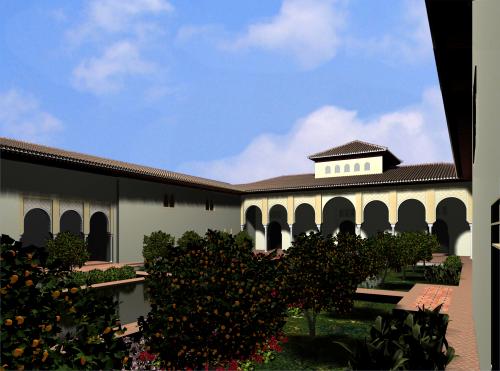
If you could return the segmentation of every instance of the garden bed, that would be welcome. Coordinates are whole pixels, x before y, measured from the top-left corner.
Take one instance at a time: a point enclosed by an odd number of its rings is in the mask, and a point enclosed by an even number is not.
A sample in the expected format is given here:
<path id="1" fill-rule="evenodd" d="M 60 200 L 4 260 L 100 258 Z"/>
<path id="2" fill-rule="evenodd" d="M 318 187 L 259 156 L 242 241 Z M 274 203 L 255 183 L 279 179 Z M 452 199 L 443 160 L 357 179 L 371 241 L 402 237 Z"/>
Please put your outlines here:
<path id="1" fill-rule="evenodd" d="M 348 357 L 346 351 L 333 342 L 340 341 L 349 346 L 353 345 L 357 339 L 363 339 L 367 336 L 372 325 L 378 315 L 389 314 L 394 308 L 393 304 L 378 303 L 355 301 L 353 311 L 345 315 L 339 315 L 334 313 L 322 312 L 317 318 L 317 336 L 313 338 L 309 337 L 307 321 L 303 315 L 289 318 L 284 328 L 285 334 L 288 338 L 288 343 L 284 344 L 282 352 L 277 355 L 275 359 L 266 364 L 259 365 L 256 370 L 286 370 L 325 369 L 345 369 Z"/>

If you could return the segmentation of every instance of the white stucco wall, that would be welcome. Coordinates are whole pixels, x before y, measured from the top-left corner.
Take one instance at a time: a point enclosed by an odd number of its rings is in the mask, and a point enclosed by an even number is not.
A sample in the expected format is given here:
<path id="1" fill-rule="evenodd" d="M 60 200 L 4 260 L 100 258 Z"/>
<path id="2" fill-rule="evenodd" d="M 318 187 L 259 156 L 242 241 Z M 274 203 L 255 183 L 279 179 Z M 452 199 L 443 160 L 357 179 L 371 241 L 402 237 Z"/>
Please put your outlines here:
<path id="1" fill-rule="evenodd" d="M 319 162 L 315 162 L 315 178 L 337 177 L 342 176 L 362 175 L 383 173 L 383 156 L 375 156 L 373 157 L 360 158 L 354 159 L 342 160 Z M 365 164 L 370 163 L 370 170 L 365 170 Z M 338 165 L 340 168 L 340 172 L 336 173 L 334 168 Z M 360 169 L 359 171 L 354 171 L 355 165 L 358 164 Z M 350 170 L 347 173 L 344 169 L 347 164 Z M 330 167 L 330 173 L 327 173 L 327 167 Z"/>

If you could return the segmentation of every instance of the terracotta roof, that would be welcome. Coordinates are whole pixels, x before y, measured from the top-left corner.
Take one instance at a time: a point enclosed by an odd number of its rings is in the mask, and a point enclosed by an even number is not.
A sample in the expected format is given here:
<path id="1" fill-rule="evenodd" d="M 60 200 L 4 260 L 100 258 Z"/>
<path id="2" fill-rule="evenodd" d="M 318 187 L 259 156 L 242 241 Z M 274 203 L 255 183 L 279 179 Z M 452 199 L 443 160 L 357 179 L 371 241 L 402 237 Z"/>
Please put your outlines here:
<path id="1" fill-rule="evenodd" d="M 256 192 L 313 189 L 324 188 L 338 188 L 358 186 L 384 185 L 425 183 L 432 182 L 460 180 L 457 176 L 454 165 L 450 163 L 434 163 L 432 164 L 424 164 L 401 166 L 389 169 L 380 174 L 376 174 L 322 178 L 315 178 L 314 173 L 305 174 L 282 176 L 252 183 L 237 185 L 240 189 L 246 192 Z"/>
<path id="2" fill-rule="evenodd" d="M 387 147 L 385 147 L 365 142 L 357 140 L 355 140 L 348 143 L 319 152 L 309 156 L 308 158 L 312 160 L 322 158 L 340 156 L 362 154 L 377 152 L 388 151 Z"/>
<path id="3" fill-rule="evenodd" d="M 158 180 L 166 181 L 202 187 L 235 192 L 241 192 L 231 184 L 169 171 L 125 162 L 108 159 L 84 154 L 21 141 L 0 137 L 0 150 L 7 152 L 27 155 L 34 158 L 54 160 L 76 165 L 84 165 L 96 169 L 106 169 L 116 171 L 126 176 L 134 175 L 155 178 Z"/>

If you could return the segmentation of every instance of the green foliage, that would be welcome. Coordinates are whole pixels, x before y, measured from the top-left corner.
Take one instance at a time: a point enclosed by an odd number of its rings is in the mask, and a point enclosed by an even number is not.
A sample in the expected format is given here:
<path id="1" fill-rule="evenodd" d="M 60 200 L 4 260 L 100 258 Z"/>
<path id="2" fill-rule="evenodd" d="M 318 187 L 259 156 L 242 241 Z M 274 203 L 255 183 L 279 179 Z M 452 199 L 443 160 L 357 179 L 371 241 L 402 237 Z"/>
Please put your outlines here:
<path id="1" fill-rule="evenodd" d="M 460 271 L 461 271 L 462 265 L 462 264 L 461 260 L 459 256 L 447 256 L 447 257 L 444 263 L 443 262 L 443 266 L 451 270 Z"/>
<path id="2" fill-rule="evenodd" d="M 334 237 L 323 237 L 320 233 L 300 234 L 288 249 L 285 258 L 287 269 L 286 282 L 288 303 L 302 308 L 308 321 L 311 336 L 315 336 L 315 322 L 317 314 L 322 310 L 327 308 L 333 310 L 337 313 L 345 313 L 352 308 L 354 295 L 358 284 L 370 276 L 376 273 L 378 266 L 370 263 L 372 251 L 366 246 L 362 238 L 349 234 L 339 234 Z"/>
<path id="3" fill-rule="evenodd" d="M 380 233 L 375 236 L 368 238 L 366 244 L 372 252 L 374 262 L 379 270 L 379 272 L 383 271 L 382 282 L 384 282 L 389 269 L 400 269 L 401 265 L 400 253 L 399 251 L 396 237 L 389 233 Z"/>
<path id="4" fill-rule="evenodd" d="M 245 251 L 253 251 L 253 240 L 246 230 L 242 231 L 241 231 L 235 235 L 235 244 L 241 249 Z"/>
<path id="5" fill-rule="evenodd" d="M 168 257 L 170 254 L 175 242 L 175 238 L 172 236 L 161 231 L 152 232 L 150 236 L 144 236 L 143 243 L 143 256 L 146 261 L 152 261 L 157 258 L 162 257 Z"/>
<path id="6" fill-rule="evenodd" d="M 31 247 L 21 249 L 21 243 L 15 241 L 3 234 L 1 240 L 1 266 L 0 281 L 1 309 L 0 313 L 1 329 L 1 364 L 4 369 L 109 369 L 120 368 L 127 365 L 127 352 L 122 341 L 114 336 L 123 329 L 117 320 L 116 309 L 117 303 L 110 298 L 103 297 L 99 298 L 92 289 L 82 290 L 69 276 L 68 272 L 59 271 L 56 280 L 40 261 L 41 250 Z M 68 323 L 72 326 L 62 337 L 62 323 Z"/>
<path id="7" fill-rule="evenodd" d="M 71 272 L 71 277 L 77 284 L 81 286 L 85 285 L 89 285 L 106 282 L 122 280 L 136 278 L 136 274 L 134 268 L 130 266 L 125 266 L 118 268 L 112 267 L 105 270 L 94 269 L 86 272 L 77 271 Z"/>
<path id="8" fill-rule="evenodd" d="M 70 232 L 61 232 L 53 239 L 49 239 L 47 242 L 48 259 L 47 264 L 51 267 L 66 271 L 67 270 L 71 270 L 76 266 L 81 267 L 89 258 L 89 254 L 86 241 L 80 236 L 75 235 Z"/>
<path id="9" fill-rule="evenodd" d="M 190 248 L 190 247 L 199 245 L 201 242 L 202 238 L 199 234 L 194 231 L 190 230 L 192 231 L 186 231 L 177 241 L 177 246 L 186 249 Z"/>
<path id="10" fill-rule="evenodd" d="M 370 331 L 370 337 L 363 342 L 359 342 L 354 351 L 350 351 L 345 345 L 338 343 L 348 350 L 351 355 L 350 366 L 356 370 L 367 370 L 380 369 L 395 370 L 399 369 L 420 370 L 444 370 L 454 357 L 455 353 L 453 348 L 449 346 L 445 336 L 448 324 L 448 316 L 439 313 L 441 306 L 437 306 L 433 311 L 420 307 L 418 313 L 396 312 L 390 317 L 385 318 L 378 316 Z"/>
<path id="11" fill-rule="evenodd" d="M 442 265 L 431 266 L 426 268 L 425 275 L 426 280 L 432 283 L 452 285 L 459 285 L 460 279 L 462 264 L 459 256 L 448 256 L 445 261 Z"/>
<path id="12" fill-rule="evenodd" d="M 158 355 L 163 367 L 178 369 L 201 369 L 206 365 L 210 368 L 226 365 L 232 360 L 244 360 L 249 358 L 260 345 L 264 344 L 269 337 L 278 333 L 284 325 L 286 316 L 286 305 L 283 295 L 283 283 L 284 267 L 281 260 L 272 255 L 255 255 L 250 251 L 239 248 L 236 244 L 234 237 L 226 233 L 209 230 L 198 245 L 192 245 L 187 249 L 173 248 L 168 257 L 145 262 L 149 275 L 146 279 L 151 303 L 151 310 L 146 318 L 139 318 L 139 324 L 151 353 Z"/>

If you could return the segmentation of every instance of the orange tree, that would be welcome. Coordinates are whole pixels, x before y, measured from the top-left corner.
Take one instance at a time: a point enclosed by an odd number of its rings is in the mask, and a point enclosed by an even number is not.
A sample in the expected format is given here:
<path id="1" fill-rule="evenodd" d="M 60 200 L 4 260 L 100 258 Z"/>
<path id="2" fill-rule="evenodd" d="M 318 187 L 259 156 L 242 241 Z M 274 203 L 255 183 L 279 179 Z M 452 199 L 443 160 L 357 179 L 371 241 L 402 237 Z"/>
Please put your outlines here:
<path id="1" fill-rule="evenodd" d="M 0 278 L 1 310 L 0 314 L 1 338 L 1 358 L 0 365 L 2 369 L 101 369 L 120 368 L 128 363 L 124 343 L 115 337 L 115 332 L 123 330 L 117 321 L 115 306 L 111 298 L 97 298 L 92 290 L 83 289 L 60 271 L 57 277 L 52 277 L 45 267 L 46 255 L 42 249 L 33 247 L 21 248 L 21 244 L 2 234 L 1 241 L 1 269 Z M 68 326 L 63 337 L 63 322 Z"/>
<path id="2" fill-rule="evenodd" d="M 172 248 L 167 257 L 160 257 L 146 263 L 151 310 L 146 318 L 139 318 L 139 324 L 151 353 L 158 355 L 162 366 L 168 369 L 192 369 L 224 367 L 235 361 L 242 361 L 248 359 L 262 347 L 271 336 L 277 335 L 284 326 L 286 315 L 286 303 L 283 297 L 283 265 L 281 260 L 271 255 L 254 255 L 249 249 L 241 248 L 230 234 L 209 230 L 199 244 L 191 244 L 182 248 Z"/>
<path id="3" fill-rule="evenodd" d="M 349 311 L 352 307 L 354 294 L 358 284 L 370 276 L 376 274 L 379 268 L 377 264 L 372 263 L 371 251 L 360 237 L 348 234 L 339 234 L 333 237 L 329 234 L 326 238 L 319 233 L 300 234 L 288 249 L 284 259 L 287 271 L 285 284 L 287 300 L 291 304 L 301 307 L 304 311 L 308 324 L 310 336 L 316 336 L 316 316 L 324 309 L 334 310 L 338 313 Z"/>

